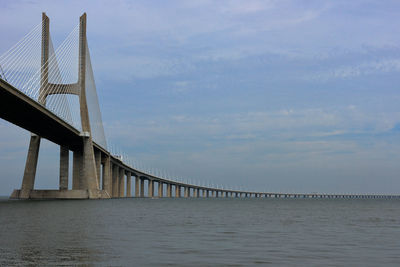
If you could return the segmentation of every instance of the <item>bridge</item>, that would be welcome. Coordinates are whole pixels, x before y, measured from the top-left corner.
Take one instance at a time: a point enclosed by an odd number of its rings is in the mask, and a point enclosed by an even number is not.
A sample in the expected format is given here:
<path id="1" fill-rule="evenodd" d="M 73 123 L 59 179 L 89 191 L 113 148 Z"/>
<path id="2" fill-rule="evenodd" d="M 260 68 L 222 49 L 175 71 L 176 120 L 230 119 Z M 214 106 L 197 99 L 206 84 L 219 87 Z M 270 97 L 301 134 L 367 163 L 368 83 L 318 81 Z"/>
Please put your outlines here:
<path id="1" fill-rule="evenodd" d="M 114 155 L 108 150 L 101 117 L 86 34 L 87 17 L 84 13 L 76 26 L 58 48 L 54 50 L 50 33 L 50 19 L 43 13 L 41 22 L 20 41 L 0 57 L 0 117 L 18 126 L 31 132 L 30 141 L 21 188 L 13 191 L 11 195 L 12 199 L 90 199 L 132 197 L 250 197 L 277 198 L 400 198 L 399 195 L 328 194 L 303 194 L 268 192 L 245 191 L 189 184 L 145 171 L 133 166 L 118 155 Z M 41 139 L 46 139 L 60 146 L 59 179 L 59 188 L 52 190 L 35 190 L 34 186 Z M 69 156 L 72 152 L 72 188 L 68 188 L 69 170 Z M 135 191 L 131 192 L 133 177 Z"/>

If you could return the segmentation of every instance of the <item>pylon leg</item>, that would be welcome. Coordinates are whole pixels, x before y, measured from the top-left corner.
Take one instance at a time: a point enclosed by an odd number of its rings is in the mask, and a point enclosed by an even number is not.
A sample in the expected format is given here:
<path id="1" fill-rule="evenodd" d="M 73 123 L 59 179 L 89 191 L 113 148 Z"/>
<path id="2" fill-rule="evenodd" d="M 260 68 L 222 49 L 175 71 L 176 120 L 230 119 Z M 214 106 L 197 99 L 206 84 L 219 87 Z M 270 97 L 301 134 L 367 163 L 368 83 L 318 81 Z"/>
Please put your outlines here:
<path id="1" fill-rule="evenodd" d="M 74 190 L 81 189 L 82 165 L 82 152 L 80 151 L 74 151 L 73 154 L 73 188 Z"/>
<path id="2" fill-rule="evenodd" d="M 94 152 L 96 168 L 97 179 L 98 189 L 102 189 L 100 182 L 101 176 L 101 151 L 97 150 L 94 151 Z"/>
<path id="3" fill-rule="evenodd" d="M 112 196 L 112 177 L 111 162 L 110 157 L 106 155 L 104 161 L 104 165 L 103 186 L 104 190 L 106 190 L 109 196 Z"/>
<path id="4" fill-rule="evenodd" d="M 60 172 L 59 189 L 62 190 L 68 190 L 68 183 L 69 165 L 69 149 L 65 147 L 61 146 L 60 147 Z"/>
<path id="5" fill-rule="evenodd" d="M 96 167 L 94 153 L 93 145 L 92 141 L 90 137 L 84 136 L 83 139 L 83 177 L 82 182 L 83 188 L 81 189 L 96 190 L 99 188 L 98 183 L 96 171 Z"/>
<path id="6" fill-rule="evenodd" d="M 30 192 L 34 187 L 35 178 L 39 153 L 40 143 L 41 137 L 35 134 L 31 134 L 30 144 L 29 146 L 25 169 L 20 193 L 19 198 L 29 198 Z"/>

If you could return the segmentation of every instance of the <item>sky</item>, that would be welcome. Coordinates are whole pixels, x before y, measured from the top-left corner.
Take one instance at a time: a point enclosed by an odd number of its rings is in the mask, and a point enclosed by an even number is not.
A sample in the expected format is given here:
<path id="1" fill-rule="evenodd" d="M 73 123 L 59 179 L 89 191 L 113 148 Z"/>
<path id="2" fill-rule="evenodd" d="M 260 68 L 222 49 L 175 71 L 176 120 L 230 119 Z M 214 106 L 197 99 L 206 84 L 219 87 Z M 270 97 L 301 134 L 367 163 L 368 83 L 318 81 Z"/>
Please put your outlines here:
<path id="1" fill-rule="evenodd" d="M 311 1 L 260 1 L 250 0 L 214 1 L 202 0 L 180 1 L 40 1 L 0 0 L 0 55 L 5 52 L 40 22 L 43 10 L 50 18 L 50 29 L 55 47 L 71 32 L 83 11 L 88 15 L 87 36 L 108 144 L 122 151 L 143 166 L 164 171 L 185 181 L 261 191 L 338 193 L 400 193 L 400 91 L 400 30 L 400 1 Z M 21 185 L 30 132 L 0 119 L 0 195 L 7 195 Z M 40 151 L 36 188 L 58 188 L 58 146 L 44 140 Z"/>

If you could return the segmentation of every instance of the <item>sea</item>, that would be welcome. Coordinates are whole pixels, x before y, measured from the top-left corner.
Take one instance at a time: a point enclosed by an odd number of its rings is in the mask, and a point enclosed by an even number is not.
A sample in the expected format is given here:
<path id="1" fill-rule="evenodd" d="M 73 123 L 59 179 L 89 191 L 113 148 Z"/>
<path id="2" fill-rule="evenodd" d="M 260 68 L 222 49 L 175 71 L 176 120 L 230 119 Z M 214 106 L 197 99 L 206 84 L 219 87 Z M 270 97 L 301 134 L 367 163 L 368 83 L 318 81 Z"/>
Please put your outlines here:
<path id="1" fill-rule="evenodd" d="M 245 199 L 227 198 L 126 198 L 106 200 L 79 200 L 29 201 L 0 198 L 0 266 L 211 266 L 400 266 L 400 199 L 277 199 L 249 198 Z"/>

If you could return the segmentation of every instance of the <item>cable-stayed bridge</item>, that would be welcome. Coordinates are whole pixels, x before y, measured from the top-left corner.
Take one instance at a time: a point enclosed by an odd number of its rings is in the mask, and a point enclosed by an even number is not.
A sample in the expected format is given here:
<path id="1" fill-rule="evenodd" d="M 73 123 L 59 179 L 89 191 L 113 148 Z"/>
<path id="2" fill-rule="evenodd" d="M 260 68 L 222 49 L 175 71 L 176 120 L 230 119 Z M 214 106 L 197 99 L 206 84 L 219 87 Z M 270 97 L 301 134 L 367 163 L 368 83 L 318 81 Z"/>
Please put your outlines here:
<path id="1" fill-rule="evenodd" d="M 113 155 L 107 147 L 90 56 L 86 34 L 86 14 L 81 15 L 79 22 L 58 48 L 54 49 L 50 33 L 50 20 L 43 12 L 41 23 L 35 27 L 22 39 L 0 57 L 0 117 L 31 132 L 29 148 L 21 188 L 13 192 L 10 197 L 20 199 L 75 199 L 132 197 L 132 176 L 135 181 L 134 197 L 259 197 L 292 198 L 400 198 L 396 195 L 317 194 L 301 194 L 236 190 L 222 187 L 204 186 L 187 183 L 170 178 L 165 175 L 150 173 L 130 164 L 119 155 Z M 59 188 L 54 190 L 35 190 L 34 187 L 41 137 L 60 145 Z M 72 150 L 72 188 L 68 188 L 69 170 L 69 155 Z"/>

